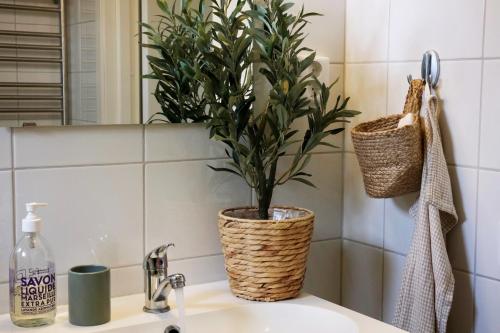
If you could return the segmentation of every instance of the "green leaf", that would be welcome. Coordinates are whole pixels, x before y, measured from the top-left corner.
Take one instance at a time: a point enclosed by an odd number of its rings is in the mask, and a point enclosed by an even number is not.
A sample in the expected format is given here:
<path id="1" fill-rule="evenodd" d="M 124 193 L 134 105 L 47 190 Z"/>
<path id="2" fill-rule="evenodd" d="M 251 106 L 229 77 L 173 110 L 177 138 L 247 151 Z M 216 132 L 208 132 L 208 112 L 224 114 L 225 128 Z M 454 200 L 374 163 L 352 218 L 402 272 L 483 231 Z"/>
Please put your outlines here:
<path id="1" fill-rule="evenodd" d="M 344 128 L 335 128 L 337 129 L 329 130 L 328 132 L 329 134 L 334 135 L 342 132 L 346 129 Z"/>
<path id="2" fill-rule="evenodd" d="M 330 143 L 326 142 L 320 142 L 318 145 L 326 146 L 337 149 L 340 148 L 340 147 Z"/>
<path id="3" fill-rule="evenodd" d="M 310 181 L 306 179 L 298 177 L 294 177 L 290 179 L 290 180 L 299 182 L 315 188 L 317 187 Z"/>
<path id="4" fill-rule="evenodd" d="M 219 172 L 226 172 L 240 176 L 242 175 L 238 172 L 234 170 L 228 168 L 220 167 L 214 167 L 210 165 L 207 165 L 208 167 L 214 171 Z"/>

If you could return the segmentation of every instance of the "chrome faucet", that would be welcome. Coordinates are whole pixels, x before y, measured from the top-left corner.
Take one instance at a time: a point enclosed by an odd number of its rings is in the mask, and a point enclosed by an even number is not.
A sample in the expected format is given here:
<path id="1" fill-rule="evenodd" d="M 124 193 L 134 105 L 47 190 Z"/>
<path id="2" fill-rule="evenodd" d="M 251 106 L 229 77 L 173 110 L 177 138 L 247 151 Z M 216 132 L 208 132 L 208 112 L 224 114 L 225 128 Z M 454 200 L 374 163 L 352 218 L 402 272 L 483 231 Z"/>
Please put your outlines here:
<path id="1" fill-rule="evenodd" d="M 168 303 L 168 296 L 172 289 L 177 289 L 185 287 L 185 278 L 183 274 L 176 274 L 168 275 L 168 264 L 167 251 L 169 247 L 174 246 L 174 244 L 166 244 L 158 247 L 149 253 L 144 259 L 143 263 L 144 275 L 145 305 L 143 309 L 145 312 L 156 313 L 166 312 L 170 310 Z"/>

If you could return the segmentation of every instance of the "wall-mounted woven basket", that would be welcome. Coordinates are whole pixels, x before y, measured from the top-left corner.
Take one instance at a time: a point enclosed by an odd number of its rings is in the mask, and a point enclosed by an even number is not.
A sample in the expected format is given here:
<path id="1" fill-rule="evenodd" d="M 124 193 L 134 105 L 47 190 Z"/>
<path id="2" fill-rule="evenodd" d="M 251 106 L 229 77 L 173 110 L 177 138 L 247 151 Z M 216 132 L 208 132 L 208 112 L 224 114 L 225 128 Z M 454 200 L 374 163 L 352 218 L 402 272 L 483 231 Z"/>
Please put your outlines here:
<path id="1" fill-rule="evenodd" d="M 389 198 L 420 190 L 423 161 L 423 139 L 419 115 L 425 83 L 421 80 L 413 80 L 410 85 L 405 104 L 403 114 L 393 115 L 357 125 L 351 132 L 354 148 L 362 172 L 366 192 L 370 196 L 376 198 Z M 408 113 L 417 115 L 413 124 L 398 128 L 399 120 Z"/>
<path id="2" fill-rule="evenodd" d="M 219 214 L 219 219 L 218 223 L 225 261 L 225 265 L 232 293 L 244 299 L 267 302 L 293 298 L 299 295 L 303 285 L 307 259 L 313 231 L 314 213 L 306 209 L 291 207 L 274 207 L 279 209 L 292 210 L 298 213 L 298 217 L 279 221 L 273 220 L 257 220 L 257 208 L 244 207 L 223 210 Z"/>

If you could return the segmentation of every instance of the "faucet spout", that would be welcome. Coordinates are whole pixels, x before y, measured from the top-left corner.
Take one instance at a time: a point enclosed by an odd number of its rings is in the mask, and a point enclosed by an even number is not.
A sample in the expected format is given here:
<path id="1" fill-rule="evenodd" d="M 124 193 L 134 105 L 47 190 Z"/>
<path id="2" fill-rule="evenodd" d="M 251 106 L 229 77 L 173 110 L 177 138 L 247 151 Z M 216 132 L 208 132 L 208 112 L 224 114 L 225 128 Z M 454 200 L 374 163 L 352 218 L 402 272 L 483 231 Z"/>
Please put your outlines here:
<path id="1" fill-rule="evenodd" d="M 184 288 L 186 284 L 186 280 L 184 275 L 179 273 L 177 273 L 169 276 L 168 278 L 173 289 L 177 289 Z"/>
<path id="2" fill-rule="evenodd" d="M 185 287 L 185 278 L 183 274 L 178 273 L 176 274 L 172 274 L 162 281 L 160 283 L 157 288 L 153 294 L 152 299 L 155 302 L 163 301 L 167 300 L 170 293 L 172 289 L 179 289 Z"/>

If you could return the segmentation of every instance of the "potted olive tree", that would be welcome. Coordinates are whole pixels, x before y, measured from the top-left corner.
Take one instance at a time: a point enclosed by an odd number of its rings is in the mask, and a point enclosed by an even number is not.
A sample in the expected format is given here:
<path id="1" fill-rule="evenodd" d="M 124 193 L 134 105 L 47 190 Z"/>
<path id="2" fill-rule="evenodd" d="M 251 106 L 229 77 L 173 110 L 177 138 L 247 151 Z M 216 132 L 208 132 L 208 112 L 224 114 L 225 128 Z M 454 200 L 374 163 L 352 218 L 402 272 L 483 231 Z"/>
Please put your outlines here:
<path id="1" fill-rule="evenodd" d="M 181 13 L 173 16 L 193 37 L 192 42 L 196 47 L 196 61 L 186 61 L 181 74 L 197 83 L 206 102 L 207 124 L 212 139 L 222 142 L 231 161 L 223 168 L 209 166 L 216 171 L 229 172 L 242 178 L 255 192 L 258 207 L 239 207 L 222 210 L 219 214 L 219 228 L 226 268 L 233 293 L 242 298 L 263 301 L 273 301 L 296 297 L 302 288 L 315 215 L 308 209 L 282 206 L 271 207 L 274 188 L 290 181 L 297 181 L 309 186 L 314 186 L 309 179 L 312 175 L 305 171 L 314 149 L 321 145 L 331 146 L 325 139 L 344 131 L 343 122 L 359 113 L 347 109 L 348 98 L 342 101 L 338 96 L 333 107 L 328 108 L 331 87 L 319 82 L 307 69 L 313 64 L 315 54 L 303 46 L 304 32 L 308 17 L 318 14 L 299 11 L 296 15 L 291 12 L 293 4 L 280 0 L 270 0 L 258 5 L 253 0 L 211 0 L 206 13 L 203 4 L 195 10 L 189 1 L 183 1 Z M 255 75 L 264 75 L 270 89 L 264 96 L 256 96 L 254 81 Z M 302 131 L 295 129 L 297 120 L 307 118 L 307 128 Z M 266 99 L 265 107 L 258 109 L 255 103 L 257 97 Z M 291 155 L 290 163 L 285 164 L 282 156 Z M 308 88 L 314 89 L 313 98 L 309 97 Z M 300 55 L 310 53 L 305 57 Z"/>

